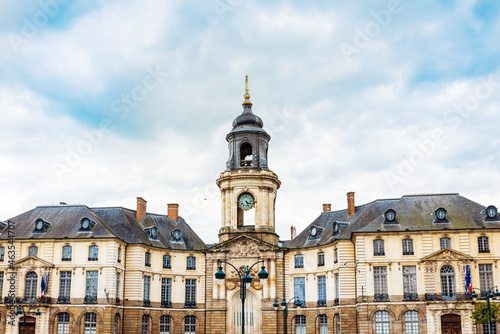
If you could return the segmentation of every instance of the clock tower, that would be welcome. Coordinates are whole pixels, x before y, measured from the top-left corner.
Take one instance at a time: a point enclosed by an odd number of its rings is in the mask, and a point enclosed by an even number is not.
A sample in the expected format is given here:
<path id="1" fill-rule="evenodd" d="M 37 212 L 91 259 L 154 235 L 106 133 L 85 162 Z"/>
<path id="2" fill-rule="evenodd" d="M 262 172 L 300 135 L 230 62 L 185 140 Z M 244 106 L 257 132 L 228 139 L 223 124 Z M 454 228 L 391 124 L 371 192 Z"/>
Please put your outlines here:
<path id="1" fill-rule="evenodd" d="M 263 120 L 252 112 L 252 105 L 248 88 L 248 75 L 245 81 L 246 86 L 243 105 L 243 112 L 232 123 L 233 128 L 226 137 L 229 150 L 229 158 L 226 164 L 226 171 L 222 172 L 217 182 L 221 191 L 222 201 L 222 224 L 219 234 L 219 241 L 222 242 L 242 234 L 250 235 L 255 238 L 276 245 L 278 241 L 278 236 L 275 232 L 275 205 L 276 195 L 281 183 L 276 175 L 268 167 L 268 145 L 270 137 L 263 128 Z"/>

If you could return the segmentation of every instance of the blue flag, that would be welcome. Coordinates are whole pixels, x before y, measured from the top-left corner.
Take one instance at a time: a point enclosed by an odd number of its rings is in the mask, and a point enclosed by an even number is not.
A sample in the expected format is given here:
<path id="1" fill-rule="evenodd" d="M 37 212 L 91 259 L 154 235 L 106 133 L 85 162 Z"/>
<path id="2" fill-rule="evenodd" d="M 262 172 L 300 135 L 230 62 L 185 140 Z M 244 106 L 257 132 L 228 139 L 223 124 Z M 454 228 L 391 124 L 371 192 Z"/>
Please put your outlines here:
<path id="1" fill-rule="evenodd" d="M 465 293 L 468 294 L 472 294 L 472 288 L 470 270 L 470 266 L 468 265 L 466 265 L 465 276 Z"/>

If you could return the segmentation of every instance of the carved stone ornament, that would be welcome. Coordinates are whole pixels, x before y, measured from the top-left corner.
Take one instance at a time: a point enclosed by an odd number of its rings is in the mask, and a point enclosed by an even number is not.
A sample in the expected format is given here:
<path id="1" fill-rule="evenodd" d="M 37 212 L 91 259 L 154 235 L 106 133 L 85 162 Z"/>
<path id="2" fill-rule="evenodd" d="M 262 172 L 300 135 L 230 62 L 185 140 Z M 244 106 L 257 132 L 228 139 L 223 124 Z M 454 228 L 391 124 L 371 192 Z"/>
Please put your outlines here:
<path id="1" fill-rule="evenodd" d="M 229 251 L 229 256 L 232 257 L 257 257 L 260 255 L 259 246 L 255 243 L 247 239 L 242 239 L 239 243 L 232 245 L 231 249 Z"/>
<path id="2" fill-rule="evenodd" d="M 193 316 L 194 315 L 194 311 L 192 310 L 188 310 L 186 313 L 186 315 Z"/>
<path id="3" fill-rule="evenodd" d="M 303 315 L 304 313 L 304 311 L 303 310 L 299 308 L 296 312 L 297 315 Z"/>
<path id="4" fill-rule="evenodd" d="M 169 310 L 164 310 L 162 313 L 162 315 L 169 315 L 170 316 L 171 315 L 171 311 Z"/>
<path id="5" fill-rule="evenodd" d="M 380 310 L 385 310 L 386 308 L 386 306 L 381 304 L 379 304 L 378 306 L 377 304 L 377 309 Z"/>

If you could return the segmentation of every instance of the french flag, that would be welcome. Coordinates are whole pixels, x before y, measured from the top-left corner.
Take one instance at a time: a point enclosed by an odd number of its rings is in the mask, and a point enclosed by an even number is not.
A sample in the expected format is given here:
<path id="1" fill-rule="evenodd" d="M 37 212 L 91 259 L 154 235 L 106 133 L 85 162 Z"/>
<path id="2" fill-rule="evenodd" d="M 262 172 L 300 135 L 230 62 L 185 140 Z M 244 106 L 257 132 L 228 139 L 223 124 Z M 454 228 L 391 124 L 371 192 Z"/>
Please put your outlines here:
<path id="1" fill-rule="evenodd" d="M 473 290 L 472 287 L 470 271 L 470 266 L 468 265 L 466 265 L 465 276 L 465 290 L 466 294 L 472 294 Z"/>
<path id="2" fill-rule="evenodd" d="M 41 298 L 43 298 L 47 290 L 48 286 L 48 275 L 47 273 L 43 275 L 42 274 L 41 285 Z"/>

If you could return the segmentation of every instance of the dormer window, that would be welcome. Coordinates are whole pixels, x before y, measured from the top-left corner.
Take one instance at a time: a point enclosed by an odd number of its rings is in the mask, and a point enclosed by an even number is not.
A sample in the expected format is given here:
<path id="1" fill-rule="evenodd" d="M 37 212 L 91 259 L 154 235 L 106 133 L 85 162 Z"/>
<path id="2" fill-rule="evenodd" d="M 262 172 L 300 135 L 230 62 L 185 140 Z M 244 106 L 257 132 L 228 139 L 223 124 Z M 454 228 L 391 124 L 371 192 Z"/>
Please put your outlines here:
<path id="1" fill-rule="evenodd" d="M 33 232 L 34 233 L 45 233 L 47 230 L 51 225 L 52 224 L 42 219 L 37 219 L 35 222 L 35 228 Z"/>
<path id="2" fill-rule="evenodd" d="M 153 227 L 148 227 L 144 228 L 144 229 L 147 234 L 148 238 L 152 240 L 156 240 L 158 239 L 159 231 L 157 227 L 155 226 L 151 226 Z"/>
<path id="3" fill-rule="evenodd" d="M 396 213 L 395 210 L 391 209 L 389 209 L 384 212 L 385 219 L 384 223 L 389 223 L 389 224 L 393 223 L 397 223 L 396 217 Z"/>
<path id="4" fill-rule="evenodd" d="M 95 227 L 96 223 L 88 218 L 86 217 L 82 219 L 80 223 L 81 225 L 79 232 L 91 232 L 94 227 Z"/>
<path id="5" fill-rule="evenodd" d="M 447 218 L 447 211 L 443 208 L 439 208 L 435 210 L 434 214 L 435 218 L 434 223 L 449 223 L 449 221 Z"/>
<path id="6" fill-rule="evenodd" d="M 333 235 L 338 235 L 340 232 L 339 225 L 336 221 L 333 225 Z"/>
<path id="7" fill-rule="evenodd" d="M 171 233 L 171 237 L 170 241 L 173 242 L 183 242 L 182 237 L 182 231 L 181 233 L 180 229 L 174 229 Z"/>
<path id="8" fill-rule="evenodd" d="M 492 205 L 491 205 L 487 207 L 485 211 L 486 216 L 485 217 L 485 221 L 494 221 L 498 220 L 498 215 L 497 217 L 498 212 L 496 207 Z"/>
<path id="9" fill-rule="evenodd" d="M 320 238 L 321 234 L 323 230 L 324 229 L 318 226 L 311 226 L 309 229 L 309 239 L 316 239 Z"/>

